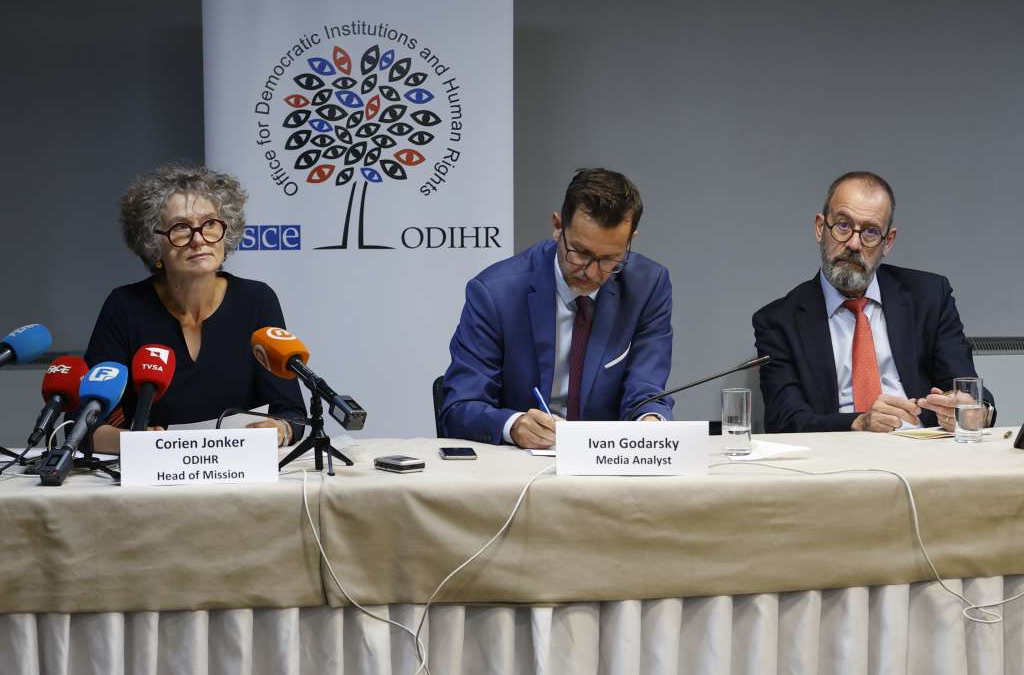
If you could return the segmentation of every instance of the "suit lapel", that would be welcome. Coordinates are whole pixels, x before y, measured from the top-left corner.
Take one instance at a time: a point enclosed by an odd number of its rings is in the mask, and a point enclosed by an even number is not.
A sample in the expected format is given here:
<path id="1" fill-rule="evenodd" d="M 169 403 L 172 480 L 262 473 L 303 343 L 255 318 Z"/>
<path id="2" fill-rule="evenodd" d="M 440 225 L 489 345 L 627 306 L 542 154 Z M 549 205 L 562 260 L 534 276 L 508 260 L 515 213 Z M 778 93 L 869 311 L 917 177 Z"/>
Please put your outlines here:
<path id="1" fill-rule="evenodd" d="M 814 384 L 809 383 L 806 377 L 802 378 L 805 387 L 814 386 L 818 393 L 817 401 L 812 402 L 817 412 L 824 414 L 837 412 L 839 404 L 837 376 L 826 307 L 818 276 L 816 275 L 811 281 L 804 284 L 800 294 L 795 320 L 797 329 L 796 333 L 803 342 L 803 353 L 806 355 L 811 372 L 815 374 L 811 379 Z M 814 405 L 822 403 L 826 405 Z"/>
<path id="2" fill-rule="evenodd" d="M 599 371 L 612 330 L 616 323 L 619 313 L 622 297 L 618 287 L 618 277 L 614 277 L 602 286 L 598 294 L 595 309 L 595 314 L 586 350 L 580 396 L 580 413 L 585 416 L 586 403 Z"/>
<path id="3" fill-rule="evenodd" d="M 913 300 L 911 294 L 886 272 L 883 265 L 877 273 L 890 348 L 905 394 L 910 397 L 926 394 L 920 387 L 916 376 L 914 340 L 913 311 Z"/>
<path id="4" fill-rule="evenodd" d="M 535 257 L 528 301 L 532 335 L 536 353 L 539 378 L 538 387 L 546 400 L 550 400 L 553 376 L 555 331 L 554 327 L 555 311 L 555 294 L 553 246 L 543 246 Z"/>

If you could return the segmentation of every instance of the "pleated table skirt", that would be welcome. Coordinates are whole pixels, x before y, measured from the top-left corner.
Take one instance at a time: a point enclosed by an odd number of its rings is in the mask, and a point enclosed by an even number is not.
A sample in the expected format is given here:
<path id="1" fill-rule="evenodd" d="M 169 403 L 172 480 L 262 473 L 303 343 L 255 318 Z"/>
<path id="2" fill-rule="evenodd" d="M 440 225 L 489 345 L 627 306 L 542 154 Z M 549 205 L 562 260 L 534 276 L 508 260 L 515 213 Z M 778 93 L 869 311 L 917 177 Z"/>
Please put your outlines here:
<path id="1" fill-rule="evenodd" d="M 547 607 L 474 606 L 439 605 L 432 608 L 422 634 L 433 675 L 771 675 L 775 674 L 868 675 L 1024 675 L 1024 599 L 998 609 L 1004 621 L 990 625 L 975 624 L 961 617 L 961 604 L 932 581 L 918 584 L 755 595 L 581 603 Z M 59 675 L 413 675 L 418 665 L 413 639 L 402 631 L 369 618 L 354 609 L 313 608 L 77 614 L 0 614 L 0 674 Z M 975 601 L 991 601 L 1024 591 L 1024 576 L 949 581 L 950 586 Z M 413 628 L 423 615 L 422 605 L 393 605 L 369 609 Z"/>

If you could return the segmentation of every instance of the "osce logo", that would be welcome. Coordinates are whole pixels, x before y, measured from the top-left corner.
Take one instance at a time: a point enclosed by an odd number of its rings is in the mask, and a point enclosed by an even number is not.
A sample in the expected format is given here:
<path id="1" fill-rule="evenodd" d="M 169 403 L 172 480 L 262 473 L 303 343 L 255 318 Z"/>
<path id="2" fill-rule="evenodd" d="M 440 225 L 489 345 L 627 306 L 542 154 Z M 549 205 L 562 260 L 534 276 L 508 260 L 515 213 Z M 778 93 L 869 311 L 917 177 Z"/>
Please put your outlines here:
<path id="1" fill-rule="evenodd" d="M 286 224 L 282 225 L 245 225 L 240 245 L 238 251 L 290 251 L 301 250 L 301 226 L 297 224 Z"/>

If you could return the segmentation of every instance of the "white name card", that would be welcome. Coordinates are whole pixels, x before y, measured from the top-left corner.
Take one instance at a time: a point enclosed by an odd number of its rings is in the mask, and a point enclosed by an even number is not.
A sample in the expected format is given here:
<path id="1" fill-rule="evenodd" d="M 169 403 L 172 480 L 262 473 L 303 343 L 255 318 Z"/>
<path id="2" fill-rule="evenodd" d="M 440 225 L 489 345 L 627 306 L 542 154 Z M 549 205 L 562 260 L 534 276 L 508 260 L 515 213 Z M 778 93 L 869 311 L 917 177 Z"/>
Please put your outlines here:
<path id="1" fill-rule="evenodd" d="M 265 483 L 278 481 L 277 431 L 269 428 L 209 430 L 123 432 L 120 438 L 121 455 L 120 466 L 122 486 L 153 486 L 183 484 L 242 483 Z"/>
<path id="2" fill-rule="evenodd" d="M 674 422 L 558 421 L 556 425 L 556 470 L 558 475 L 706 475 L 708 471 L 710 444 L 707 422 Z"/>

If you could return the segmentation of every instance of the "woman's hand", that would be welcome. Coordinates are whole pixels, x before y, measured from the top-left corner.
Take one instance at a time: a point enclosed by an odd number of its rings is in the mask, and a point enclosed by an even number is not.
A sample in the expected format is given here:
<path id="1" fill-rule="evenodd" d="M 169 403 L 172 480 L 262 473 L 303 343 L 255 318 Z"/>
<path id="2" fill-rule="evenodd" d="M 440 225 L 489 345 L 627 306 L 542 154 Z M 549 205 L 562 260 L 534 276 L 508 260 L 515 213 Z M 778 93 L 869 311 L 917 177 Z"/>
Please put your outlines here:
<path id="1" fill-rule="evenodd" d="M 278 447 L 282 447 L 288 445 L 291 440 L 291 427 L 287 422 L 276 419 L 266 419 L 259 422 L 254 422 L 247 425 L 248 428 L 277 428 L 277 437 Z"/>
<path id="2" fill-rule="evenodd" d="M 93 432 L 93 448 L 94 452 L 102 454 L 120 454 L 120 434 L 129 430 L 107 425 L 102 425 Z M 145 431 L 164 431 L 165 429 L 160 426 L 147 426 Z"/>

